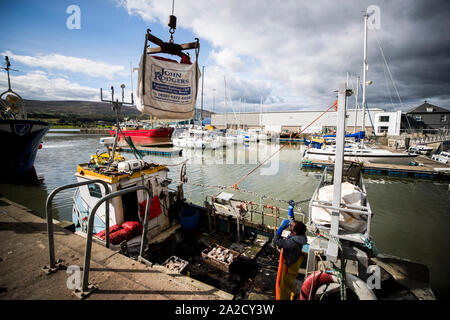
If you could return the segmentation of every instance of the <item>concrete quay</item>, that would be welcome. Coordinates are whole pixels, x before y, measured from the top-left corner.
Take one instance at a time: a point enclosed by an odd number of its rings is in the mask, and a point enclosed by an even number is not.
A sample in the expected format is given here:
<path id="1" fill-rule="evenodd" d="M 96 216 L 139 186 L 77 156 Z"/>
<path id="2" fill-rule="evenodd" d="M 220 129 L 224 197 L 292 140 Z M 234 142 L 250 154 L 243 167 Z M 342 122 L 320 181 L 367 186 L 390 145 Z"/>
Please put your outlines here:
<path id="1" fill-rule="evenodd" d="M 84 262 L 85 239 L 63 228 L 59 225 L 54 225 L 55 237 L 55 251 L 56 259 L 62 259 L 62 269 L 47 276 L 41 268 L 49 265 L 47 228 L 46 221 L 36 215 L 29 209 L 8 200 L 0 197 L 0 300 L 23 299 L 52 300 L 79 300 L 67 286 L 74 283 L 73 274 L 68 272 L 67 266 L 79 266 L 81 270 Z M 155 265 L 151 267 L 143 264 L 105 247 L 93 241 L 89 283 L 94 284 L 98 289 L 85 298 L 91 300 L 121 300 L 125 299 L 140 300 L 224 300 L 233 299 L 232 295 L 186 276 L 172 272 L 161 266 Z"/>

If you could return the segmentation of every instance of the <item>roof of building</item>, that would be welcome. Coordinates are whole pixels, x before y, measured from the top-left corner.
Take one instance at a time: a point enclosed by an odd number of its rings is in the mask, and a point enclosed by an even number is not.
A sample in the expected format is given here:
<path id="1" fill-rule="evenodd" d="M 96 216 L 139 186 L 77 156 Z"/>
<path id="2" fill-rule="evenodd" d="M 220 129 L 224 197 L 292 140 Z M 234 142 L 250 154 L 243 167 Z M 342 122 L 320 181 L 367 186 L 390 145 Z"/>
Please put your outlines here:
<path id="1" fill-rule="evenodd" d="M 450 110 L 440 107 L 433 105 L 429 103 L 425 100 L 424 103 L 408 111 L 407 113 L 426 113 L 430 112 L 439 113 L 450 113 Z M 430 107 L 432 111 L 429 111 Z"/>

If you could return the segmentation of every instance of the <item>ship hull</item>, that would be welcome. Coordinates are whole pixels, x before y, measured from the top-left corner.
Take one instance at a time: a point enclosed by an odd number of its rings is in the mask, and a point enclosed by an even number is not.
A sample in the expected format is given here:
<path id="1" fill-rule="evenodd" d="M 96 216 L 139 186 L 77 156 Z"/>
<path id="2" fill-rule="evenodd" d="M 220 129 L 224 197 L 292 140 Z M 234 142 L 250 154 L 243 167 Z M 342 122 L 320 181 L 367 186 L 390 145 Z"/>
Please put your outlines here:
<path id="1" fill-rule="evenodd" d="M 24 177 L 32 170 L 39 146 L 43 138 L 50 128 L 50 124 L 42 121 L 30 120 L 0 120 L 0 139 L 2 142 L 3 154 L 0 158 L 0 166 L 2 169 L 1 180 L 7 179 Z"/>
<path id="2" fill-rule="evenodd" d="M 159 137 L 157 138 L 169 137 L 171 136 L 174 130 L 174 128 L 169 127 L 167 128 L 150 129 L 146 130 L 123 130 L 123 134 L 128 137 Z M 109 130 L 110 135 L 113 136 L 116 134 L 116 130 Z M 123 136 L 122 133 L 119 133 L 120 136 Z"/>

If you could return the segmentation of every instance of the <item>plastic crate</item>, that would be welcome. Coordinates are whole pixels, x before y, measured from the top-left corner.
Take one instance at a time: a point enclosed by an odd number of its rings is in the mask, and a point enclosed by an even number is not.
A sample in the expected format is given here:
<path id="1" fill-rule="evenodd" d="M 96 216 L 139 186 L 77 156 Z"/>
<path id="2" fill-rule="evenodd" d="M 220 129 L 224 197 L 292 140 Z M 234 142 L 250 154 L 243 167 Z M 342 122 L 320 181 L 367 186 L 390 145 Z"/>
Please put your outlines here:
<path id="1" fill-rule="evenodd" d="M 214 245 L 207 246 L 209 247 L 202 251 L 201 255 L 204 261 L 210 265 L 219 269 L 227 273 L 230 273 L 231 266 L 234 264 L 240 255 L 240 253 L 236 251 L 223 247 L 217 244 L 212 244 Z M 220 248 L 223 250 L 228 250 L 233 256 L 233 258 L 231 262 L 223 261 L 217 259 L 213 257 L 208 256 L 208 253 L 214 249 L 215 248 Z"/>

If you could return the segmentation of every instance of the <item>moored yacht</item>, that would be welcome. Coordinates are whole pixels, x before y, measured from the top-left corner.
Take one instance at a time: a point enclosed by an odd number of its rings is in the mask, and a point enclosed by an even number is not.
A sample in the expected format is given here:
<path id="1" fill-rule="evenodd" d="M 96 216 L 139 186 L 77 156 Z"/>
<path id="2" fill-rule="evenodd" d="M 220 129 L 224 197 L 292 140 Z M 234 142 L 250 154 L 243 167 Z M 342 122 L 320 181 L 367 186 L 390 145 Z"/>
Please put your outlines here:
<path id="1" fill-rule="evenodd" d="M 355 148 L 346 148 L 344 152 L 344 160 L 368 163 L 399 164 L 397 165 L 408 165 L 413 162 L 417 154 L 401 153 L 395 153 L 388 150 L 380 149 L 375 149 L 367 147 L 361 148 L 360 146 Z M 303 158 L 304 160 L 334 161 L 335 155 L 335 146 L 328 146 L 322 149 L 313 148 L 305 150 Z"/>

